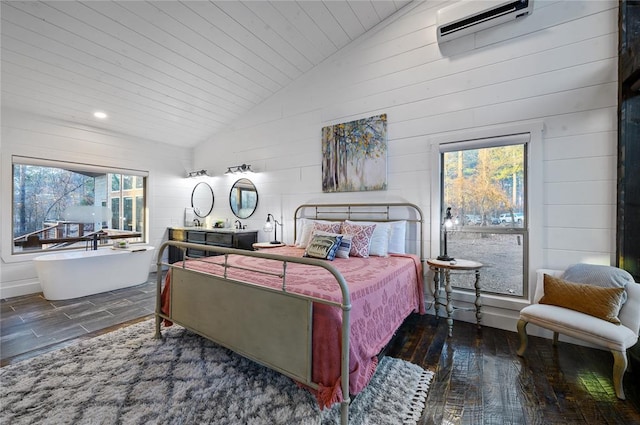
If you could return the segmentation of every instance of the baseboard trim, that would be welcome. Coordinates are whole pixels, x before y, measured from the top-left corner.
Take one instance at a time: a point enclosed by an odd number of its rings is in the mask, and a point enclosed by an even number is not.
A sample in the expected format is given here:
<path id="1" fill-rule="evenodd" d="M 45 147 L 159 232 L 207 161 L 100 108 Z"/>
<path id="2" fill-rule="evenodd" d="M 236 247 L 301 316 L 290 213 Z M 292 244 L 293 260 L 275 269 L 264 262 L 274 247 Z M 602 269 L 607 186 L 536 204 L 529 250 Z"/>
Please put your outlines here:
<path id="1" fill-rule="evenodd" d="M 38 280 L 34 278 L 34 280 L 22 282 L 22 283 L 10 286 L 4 287 L 0 287 L 0 298 L 4 299 L 33 294 L 42 292 L 42 289 Z"/>
<path id="2" fill-rule="evenodd" d="M 489 327 L 517 333 L 517 323 L 519 319 L 519 311 L 499 308 L 495 307 L 484 306 L 481 310 L 481 326 Z M 455 310 L 453 314 L 454 322 L 453 331 L 455 334 L 455 323 L 459 321 L 476 324 L 475 310 L 464 310 Z M 530 324 L 527 328 L 527 335 L 531 337 L 538 337 L 553 340 L 553 332 L 549 330 Z M 602 349 L 604 348 L 589 343 L 560 334 L 559 341 L 593 348 Z M 446 311 L 442 305 L 439 310 L 440 317 L 444 320 L 446 319 Z M 435 313 L 433 306 L 427 310 L 428 314 L 434 315 Z"/>

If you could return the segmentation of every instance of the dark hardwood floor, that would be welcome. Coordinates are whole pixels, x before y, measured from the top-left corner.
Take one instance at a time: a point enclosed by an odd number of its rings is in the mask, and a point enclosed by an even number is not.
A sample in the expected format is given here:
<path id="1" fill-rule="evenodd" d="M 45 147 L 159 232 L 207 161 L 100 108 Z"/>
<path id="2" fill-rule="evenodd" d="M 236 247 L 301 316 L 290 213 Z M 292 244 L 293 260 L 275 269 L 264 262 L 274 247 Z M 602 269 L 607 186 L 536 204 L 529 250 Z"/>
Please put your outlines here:
<path id="1" fill-rule="evenodd" d="M 627 401 L 617 400 L 611 381 L 613 358 L 610 352 L 561 342 L 554 348 L 551 340 L 529 336 L 529 345 L 523 359 L 516 355 L 519 342 L 517 333 L 484 327 L 479 331 L 474 324 L 455 321 L 452 339 L 447 337 L 446 321 L 432 316 L 411 316 L 404 324 L 387 352 L 389 356 L 399 357 L 434 371 L 435 376 L 431 384 L 425 410 L 419 424 L 640 424 L 640 365 L 634 369 L 636 374 L 626 373 L 624 383 Z"/>
<path id="2" fill-rule="evenodd" d="M 62 345 L 72 343 L 78 338 L 86 338 L 102 333 L 107 329 L 153 314 L 155 310 L 156 273 L 151 273 L 146 284 L 69 300 L 55 301 L 47 301 L 41 293 L 0 300 L 0 366 L 53 349 L 57 349 Z"/>
<path id="3" fill-rule="evenodd" d="M 640 424 L 640 365 L 634 369 L 636 374 L 627 373 L 624 382 L 627 401 L 620 401 L 615 396 L 611 381 L 613 360 L 610 352 L 563 343 L 554 348 L 550 340 L 532 337 L 524 359 L 515 355 L 519 341 L 516 333 L 486 327 L 478 331 L 473 324 L 455 321 L 453 338 L 448 338 L 446 321 L 429 316 L 413 315 L 405 322 L 385 354 L 413 362 L 436 373 L 429 390 L 425 411 L 419 423 L 423 425 L 432 424 Z M 146 284 L 107 293 L 60 302 L 49 302 L 39 294 L 1 300 L 1 325 L 0 352 L 3 366 L 150 318 L 155 306 L 155 274 Z"/>

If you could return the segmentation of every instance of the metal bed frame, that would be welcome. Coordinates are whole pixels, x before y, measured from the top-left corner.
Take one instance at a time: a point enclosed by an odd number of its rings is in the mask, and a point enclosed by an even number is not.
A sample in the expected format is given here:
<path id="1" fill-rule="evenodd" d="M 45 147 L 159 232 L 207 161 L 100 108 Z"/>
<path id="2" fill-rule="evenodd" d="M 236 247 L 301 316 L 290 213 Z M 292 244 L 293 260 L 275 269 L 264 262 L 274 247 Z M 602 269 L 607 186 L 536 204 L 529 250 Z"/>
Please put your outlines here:
<path id="1" fill-rule="evenodd" d="M 321 303 L 340 308 L 342 312 L 341 365 L 341 386 L 343 397 L 341 404 L 341 424 L 348 425 L 349 389 L 349 338 L 351 302 L 347 284 L 338 270 L 328 261 L 315 259 L 284 256 L 261 251 L 251 251 L 174 241 L 169 241 L 162 244 L 158 252 L 157 263 L 158 270 L 168 267 L 171 274 L 170 311 L 168 315 L 161 312 L 162 273 L 157 274 L 156 290 L 155 337 L 161 338 L 161 321 L 165 319 L 180 325 L 234 351 L 239 354 L 292 378 L 316 390 L 320 386 L 312 381 L 312 323 L 313 303 Z M 297 219 L 306 218 L 340 221 L 347 219 L 357 221 L 389 221 L 404 220 L 417 226 L 416 233 L 420 258 L 424 266 L 423 215 L 419 207 L 409 203 L 377 203 L 373 204 L 305 204 L 298 207 L 294 215 L 294 236 L 297 231 Z M 286 286 L 286 271 L 288 263 L 297 263 L 324 268 L 332 274 L 341 290 L 342 299 L 340 303 L 289 292 Z M 276 274 L 268 273 L 281 279 L 281 287 L 277 289 L 228 278 L 228 269 L 241 268 L 228 263 L 228 256 L 232 254 L 281 261 L 282 271 Z M 186 268 L 186 250 L 191 248 L 224 255 L 222 276 L 214 275 Z M 164 250 L 171 245 L 184 251 L 184 260 L 171 264 L 162 261 Z M 394 216 L 391 211 L 403 210 L 405 215 Z"/>

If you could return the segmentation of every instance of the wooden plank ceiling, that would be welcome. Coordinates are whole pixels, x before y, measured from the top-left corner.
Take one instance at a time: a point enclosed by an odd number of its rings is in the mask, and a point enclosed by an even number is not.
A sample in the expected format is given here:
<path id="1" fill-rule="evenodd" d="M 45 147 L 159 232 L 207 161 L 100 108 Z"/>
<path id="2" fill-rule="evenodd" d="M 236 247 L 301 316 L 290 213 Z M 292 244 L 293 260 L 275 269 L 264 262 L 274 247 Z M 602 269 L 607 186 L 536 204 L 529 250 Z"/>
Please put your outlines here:
<path id="1" fill-rule="evenodd" d="M 188 147 L 203 141 L 233 120 L 278 91 L 401 8 L 410 1 L 328 1 L 50 1 L 1 1 L 1 72 L 2 108 L 24 110 L 48 117 L 110 130 L 127 135 Z M 98 110 L 108 113 L 108 119 L 98 120 L 92 116 Z"/>

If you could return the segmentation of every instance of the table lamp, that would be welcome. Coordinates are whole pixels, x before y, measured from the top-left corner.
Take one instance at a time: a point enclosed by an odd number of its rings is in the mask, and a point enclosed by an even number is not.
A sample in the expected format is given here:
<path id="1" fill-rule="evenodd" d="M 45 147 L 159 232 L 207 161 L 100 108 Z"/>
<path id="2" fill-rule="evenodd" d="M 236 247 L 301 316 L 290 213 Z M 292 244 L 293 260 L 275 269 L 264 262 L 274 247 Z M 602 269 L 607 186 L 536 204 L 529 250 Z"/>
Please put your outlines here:
<path id="1" fill-rule="evenodd" d="M 444 224 L 444 245 L 443 254 L 437 257 L 438 260 L 445 261 L 453 261 L 455 258 L 448 256 L 447 251 L 447 237 L 448 229 L 452 227 L 453 225 L 452 217 L 451 212 L 451 207 L 447 207 Z"/>

